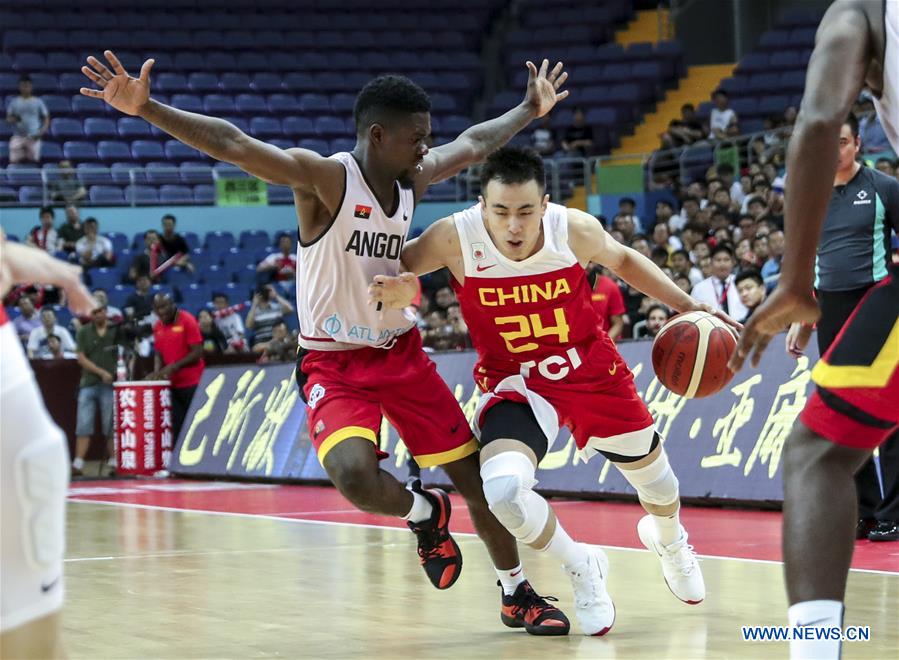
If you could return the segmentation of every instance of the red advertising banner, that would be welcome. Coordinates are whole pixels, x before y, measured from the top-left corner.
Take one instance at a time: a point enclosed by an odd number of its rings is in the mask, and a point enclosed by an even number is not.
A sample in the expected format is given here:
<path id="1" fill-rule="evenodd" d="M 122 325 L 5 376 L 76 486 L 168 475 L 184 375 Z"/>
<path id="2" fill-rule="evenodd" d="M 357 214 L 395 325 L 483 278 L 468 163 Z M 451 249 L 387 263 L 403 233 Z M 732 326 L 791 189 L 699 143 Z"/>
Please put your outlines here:
<path id="1" fill-rule="evenodd" d="M 127 381 L 114 383 L 115 419 L 115 435 L 117 458 L 117 470 L 118 474 L 150 476 L 168 467 L 173 445 L 171 411 L 171 396 L 168 381 Z"/>

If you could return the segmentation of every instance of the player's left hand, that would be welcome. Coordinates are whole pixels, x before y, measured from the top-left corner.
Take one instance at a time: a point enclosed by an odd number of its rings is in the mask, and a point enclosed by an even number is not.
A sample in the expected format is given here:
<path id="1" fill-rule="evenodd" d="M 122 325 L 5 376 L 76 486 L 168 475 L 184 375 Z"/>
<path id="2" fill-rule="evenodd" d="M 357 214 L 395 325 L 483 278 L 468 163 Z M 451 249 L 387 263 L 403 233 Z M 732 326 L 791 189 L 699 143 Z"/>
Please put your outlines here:
<path id="1" fill-rule="evenodd" d="M 526 65 L 529 72 L 529 76 L 524 103 L 530 107 L 538 118 L 546 114 L 560 101 L 566 98 L 569 94 L 568 90 L 559 91 L 562 86 L 568 78 L 568 73 L 563 70 L 563 62 L 558 62 L 549 72 L 549 60 L 543 59 L 539 71 L 533 62 L 527 60 Z"/>
<path id="2" fill-rule="evenodd" d="M 414 273 L 404 272 L 397 276 L 376 275 L 368 288 L 369 300 L 369 305 L 381 304 L 382 308 L 393 309 L 403 309 L 411 305 L 419 290 L 418 280 Z"/>
<path id="3" fill-rule="evenodd" d="M 752 354 L 751 365 L 755 368 L 759 363 L 762 354 L 773 336 L 784 330 L 793 322 L 815 323 L 820 315 L 819 307 L 811 292 L 796 292 L 780 285 L 753 314 L 748 321 L 740 337 L 737 348 L 728 365 L 731 370 L 735 372 L 741 368 L 747 356 Z"/>

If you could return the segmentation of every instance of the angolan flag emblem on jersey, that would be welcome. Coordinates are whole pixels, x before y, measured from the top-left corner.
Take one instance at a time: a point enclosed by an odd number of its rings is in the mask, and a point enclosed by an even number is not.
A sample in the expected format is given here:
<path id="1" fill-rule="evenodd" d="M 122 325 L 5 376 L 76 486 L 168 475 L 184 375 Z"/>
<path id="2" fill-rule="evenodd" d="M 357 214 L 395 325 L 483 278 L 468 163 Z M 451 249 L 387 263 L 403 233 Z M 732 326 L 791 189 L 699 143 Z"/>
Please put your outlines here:
<path id="1" fill-rule="evenodd" d="M 364 219 L 369 219 L 372 211 L 372 207 L 359 204 L 356 204 L 354 212 L 354 217 Z"/>

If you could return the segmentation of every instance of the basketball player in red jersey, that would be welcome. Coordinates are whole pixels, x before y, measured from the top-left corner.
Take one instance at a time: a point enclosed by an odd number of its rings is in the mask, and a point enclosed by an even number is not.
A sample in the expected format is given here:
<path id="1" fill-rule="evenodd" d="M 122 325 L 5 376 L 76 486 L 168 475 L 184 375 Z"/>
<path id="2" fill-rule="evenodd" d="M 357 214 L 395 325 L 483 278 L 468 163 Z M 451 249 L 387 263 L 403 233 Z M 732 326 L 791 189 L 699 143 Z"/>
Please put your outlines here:
<path id="1" fill-rule="evenodd" d="M 104 52 L 109 66 L 90 56 L 82 70 L 101 90 L 82 89 L 82 94 L 100 99 L 126 114 L 140 116 L 180 141 L 271 183 L 293 188 L 299 223 L 297 302 L 302 346 L 307 352 L 298 362 L 297 377 L 308 405 L 308 422 L 313 445 L 332 482 L 359 510 L 404 518 L 417 535 L 420 560 L 434 587 L 449 588 L 459 576 L 463 559 L 449 532 L 450 500 L 441 490 L 424 491 L 417 481 L 408 489 L 378 466 L 377 436 L 383 413 L 391 421 L 420 466 L 442 466 L 468 505 L 475 527 L 488 548 L 501 581 L 519 569 L 516 543 L 488 509 L 480 483 L 477 448 L 459 405 L 423 351 L 414 321 L 395 309 L 381 313 L 367 306 L 367 287 L 376 274 L 396 275 L 400 269 L 400 251 L 416 204 L 432 182 L 440 181 L 479 161 L 568 95 L 559 89 L 567 77 L 560 62 L 551 71 L 545 59 L 539 70 L 528 61 L 530 75 L 524 102 L 502 116 L 467 129 L 455 141 L 429 151 L 425 143 L 430 133 L 430 100 L 419 86 L 400 76 L 382 76 L 368 83 L 358 95 L 354 111 L 358 139 L 353 152 L 324 157 L 305 149 L 281 149 L 249 137 L 228 122 L 168 107 L 150 98 L 151 59 L 143 64 L 139 78 L 130 77 L 112 52 Z M 514 624 L 536 634 L 566 634 L 570 625 L 564 615 L 525 585 L 513 600 Z"/>
<path id="2" fill-rule="evenodd" d="M 894 263 L 889 275 L 868 290 L 810 375 L 817 387 L 784 445 L 784 492 L 783 547 L 790 626 L 842 627 L 845 589 L 853 551 L 857 498 L 854 475 L 878 446 L 899 429 L 899 270 Z M 814 323 L 820 314 L 813 292 L 816 254 L 838 164 L 840 131 L 863 86 L 872 89 L 877 116 L 894 150 L 899 150 L 899 1 L 838 0 L 829 7 L 817 31 L 816 45 L 808 65 L 805 92 L 787 154 L 786 242 L 781 275 L 776 289 L 749 319 L 730 366 L 737 371 L 751 353 L 754 366 L 771 339 L 793 322 Z M 791 658 L 838 658 L 841 650 L 839 637 L 792 639 Z"/>
<path id="3" fill-rule="evenodd" d="M 585 635 L 603 635 L 614 625 L 615 609 L 605 587 L 609 561 L 600 548 L 574 542 L 559 523 L 545 499 L 533 491 L 536 467 L 550 448 L 563 424 L 571 430 L 583 461 L 599 452 L 612 461 L 637 492 L 647 514 L 638 524 L 639 538 L 660 558 L 666 584 L 678 599 L 694 605 L 706 597 L 702 574 L 679 517 L 679 488 L 648 409 L 636 392 L 632 375 L 605 331 L 592 304 L 590 288 L 584 270 L 590 262 L 606 266 L 635 287 L 680 312 L 712 310 L 684 293 L 654 263 L 612 239 L 592 215 L 547 202 L 542 159 L 535 151 L 506 147 L 490 155 L 482 169 L 480 204 L 434 223 L 403 250 L 403 264 L 412 272 L 401 277 L 377 277 L 370 288 L 372 299 L 391 307 L 405 305 L 416 290 L 412 274 L 424 274 L 446 266 L 451 271 L 461 308 L 479 357 L 473 376 L 483 392 L 474 420 L 481 445 L 481 474 L 489 507 L 516 539 L 559 560 L 572 580 L 579 623 Z"/>
<path id="4" fill-rule="evenodd" d="M 60 629 L 60 611 L 63 601 L 63 565 L 65 518 L 65 501 L 69 472 L 66 438 L 47 412 L 21 344 L 2 306 L 0 306 L 0 489 L 0 585 L 0 658 L 64 658 Z M 65 291 L 70 308 L 78 315 L 88 315 L 97 304 L 79 279 L 81 268 L 53 258 L 44 250 L 7 242 L 0 228 L 0 299 L 13 285 L 40 282 L 54 285 Z"/>

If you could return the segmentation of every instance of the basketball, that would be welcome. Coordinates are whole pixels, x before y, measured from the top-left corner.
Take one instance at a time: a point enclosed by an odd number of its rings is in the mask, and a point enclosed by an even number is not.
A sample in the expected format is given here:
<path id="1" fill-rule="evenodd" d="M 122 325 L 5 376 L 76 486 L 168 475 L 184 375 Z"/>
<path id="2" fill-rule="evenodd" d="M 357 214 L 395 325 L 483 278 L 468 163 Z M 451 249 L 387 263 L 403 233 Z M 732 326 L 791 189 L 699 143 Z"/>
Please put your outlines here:
<path id="1" fill-rule="evenodd" d="M 690 398 L 700 398 L 709 396 L 723 389 L 734 375 L 728 368 L 727 364 L 736 347 L 736 335 L 734 330 L 719 318 L 706 312 L 696 311 L 676 316 L 663 326 L 654 340 L 652 351 L 653 368 L 660 382 L 672 392 Z"/>

